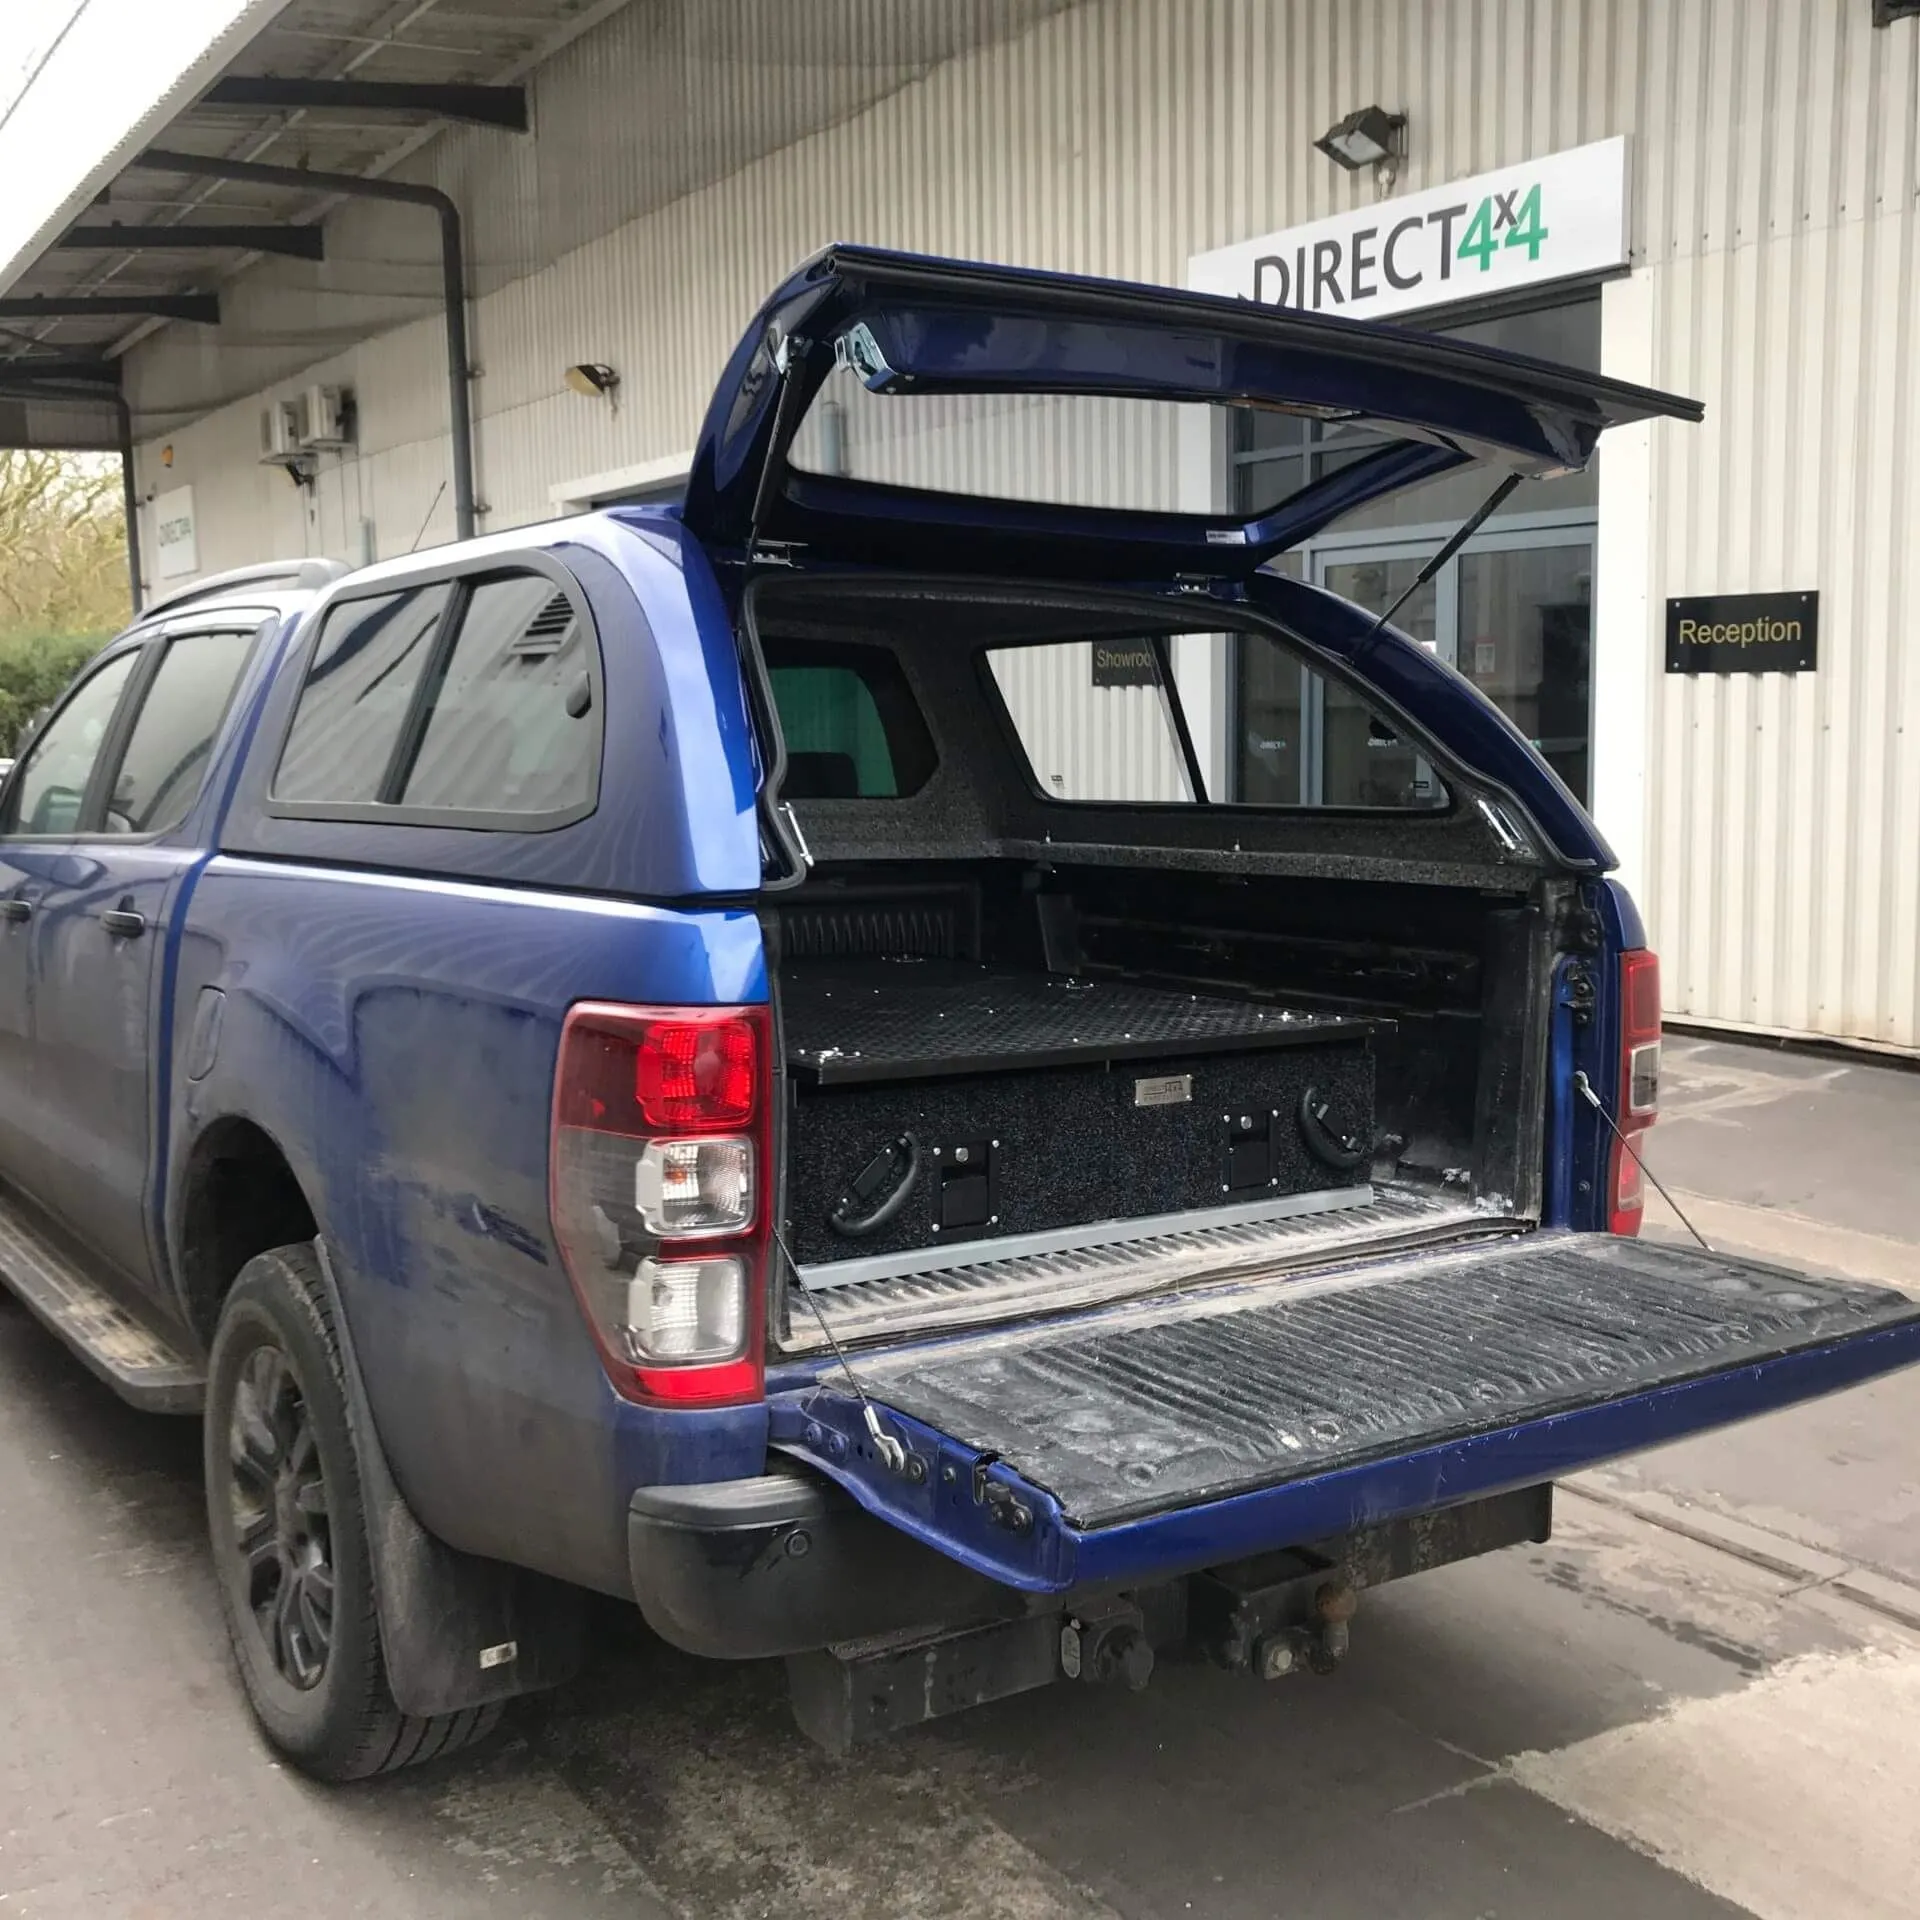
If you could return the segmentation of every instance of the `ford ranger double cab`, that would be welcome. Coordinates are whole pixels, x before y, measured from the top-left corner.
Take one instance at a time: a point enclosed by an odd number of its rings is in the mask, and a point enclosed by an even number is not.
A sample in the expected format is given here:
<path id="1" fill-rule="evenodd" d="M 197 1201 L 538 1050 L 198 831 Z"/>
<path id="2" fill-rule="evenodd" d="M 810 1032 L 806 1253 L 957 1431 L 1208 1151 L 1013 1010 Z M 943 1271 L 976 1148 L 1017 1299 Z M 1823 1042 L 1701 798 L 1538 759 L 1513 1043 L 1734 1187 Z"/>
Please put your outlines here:
<path id="1" fill-rule="evenodd" d="M 1597 829 L 1532 744 L 1468 682 L 1391 623 L 1289 574 L 1289 550 L 1394 491 L 1489 467 L 1492 488 L 1581 468 L 1610 424 L 1699 416 L 1685 400 L 1431 336 L 1166 290 L 836 246 L 800 267 L 756 315 L 718 383 L 681 507 L 614 509 L 358 569 L 298 561 L 201 583 L 107 646 L 38 729 L 0 793 L 0 1264 L 18 1299 L 136 1406 L 202 1416 L 212 1560 L 245 1695 L 274 1747 L 318 1777 L 348 1779 L 454 1750 L 580 1665 L 591 1591 L 633 1604 L 666 1640 L 706 1657 L 786 1659 L 799 1723 L 833 1749 L 1043 1683 L 1144 1685 L 1159 1659 L 1190 1653 L 1262 1679 L 1336 1664 L 1368 1586 L 1548 1533 L 1552 1481 L 1574 1468 L 1841 1388 L 1920 1358 L 1920 1301 L 1635 1236 L 1660 1049 L 1658 966 Z M 1298 431 L 1325 449 L 1282 496 L 1223 513 L 1215 485 L 1233 447 Z"/>

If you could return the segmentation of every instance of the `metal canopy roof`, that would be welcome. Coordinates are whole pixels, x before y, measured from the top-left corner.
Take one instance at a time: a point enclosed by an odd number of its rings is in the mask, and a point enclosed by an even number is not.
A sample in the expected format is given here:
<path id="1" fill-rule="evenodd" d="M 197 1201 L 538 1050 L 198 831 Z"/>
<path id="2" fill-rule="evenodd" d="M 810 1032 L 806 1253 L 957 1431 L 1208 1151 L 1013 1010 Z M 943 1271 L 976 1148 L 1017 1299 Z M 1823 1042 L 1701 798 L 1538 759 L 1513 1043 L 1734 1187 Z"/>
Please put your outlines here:
<path id="1" fill-rule="evenodd" d="M 758 123 L 737 129 L 731 140 L 699 142 L 672 109 L 651 114 L 648 176 L 619 218 L 662 204 L 876 99 L 940 62 L 1075 2 L 1068 0 L 888 0 L 880 20 L 865 6 L 814 7 L 791 0 L 288 0 L 253 37 L 197 69 L 198 94 L 184 111 L 158 110 L 121 137 L 120 160 L 100 166 L 101 189 L 0 293 L 0 400 L 60 390 L 69 405 L 0 413 L 0 444 L 53 444 L 18 437 L 30 424 L 72 420 L 89 383 L 113 389 L 83 444 L 115 444 L 119 354 L 161 325 L 203 331 L 216 356 L 221 290 L 265 256 L 325 259 L 324 221 L 339 196 L 278 181 L 207 178 L 124 161 L 151 150 L 364 178 L 431 178 L 402 164 L 452 124 L 473 123 L 510 142 L 529 120 L 521 82 L 560 49 L 628 6 L 654 11 L 685 54 L 697 59 L 724 24 L 737 47 L 740 31 L 766 69 L 830 71 L 829 85 L 771 91 Z M 163 413 L 173 427 L 229 397 L 204 383 Z M 507 277 L 481 262 L 476 294 Z M 366 338 L 395 323 L 391 315 L 368 320 Z"/>
<path id="2" fill-rule="evenodd" d="M 525 129 L 525 94 L 516 82 L 544 58 L 622 6 L 621 0 L 293 0 L 228 66 L 192 107 L 152 131 L 147 147 L 363 177 L 383 177 L 455 119 Z M 194 177 L 135 164 L 99 193 L 90 207 L 0 294 L 0 445 L 119 445 L 117 355 L 158 324 L 216 325 L 220 290 L 264 251 L 310 259 L 324 256 L 322 219 L 336 198 L 316 189 Z"/>

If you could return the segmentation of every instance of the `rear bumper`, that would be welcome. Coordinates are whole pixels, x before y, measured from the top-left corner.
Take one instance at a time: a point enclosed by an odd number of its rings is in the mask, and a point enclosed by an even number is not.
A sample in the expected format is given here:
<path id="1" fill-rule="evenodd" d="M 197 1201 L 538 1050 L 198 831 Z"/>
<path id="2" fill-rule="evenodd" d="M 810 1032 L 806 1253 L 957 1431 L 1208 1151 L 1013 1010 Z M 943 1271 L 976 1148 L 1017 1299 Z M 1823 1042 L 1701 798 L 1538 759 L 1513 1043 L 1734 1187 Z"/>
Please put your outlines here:
<path id="1" fill-rule="evenodd" d="M 989 1620 L 1022 1610 L 1017 1596 L 877 1519 L 832 1484 L 799 1468 L 752 1479 L 643 1488 L 633 1495 L 628 1518 L 628 1560 L 636 1599 L 649 1625 L 672 1645 L 714 1658 L 749 1659 L 812 1651 L 847 1641 L 919 1626 Z"/>

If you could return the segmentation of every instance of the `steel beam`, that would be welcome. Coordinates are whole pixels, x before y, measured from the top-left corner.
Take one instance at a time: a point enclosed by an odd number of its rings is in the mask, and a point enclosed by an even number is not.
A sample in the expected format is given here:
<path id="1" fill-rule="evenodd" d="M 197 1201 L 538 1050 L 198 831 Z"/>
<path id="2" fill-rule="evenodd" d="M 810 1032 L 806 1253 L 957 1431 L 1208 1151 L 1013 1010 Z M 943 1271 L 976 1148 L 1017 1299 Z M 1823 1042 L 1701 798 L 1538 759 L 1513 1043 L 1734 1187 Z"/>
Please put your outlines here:
<path id="1" fill-rule="evenodd" d="M 146 294 L 142 295 L 62 295 L 0 298 L 0 319 L 113 318 L 157 318 L 219 324 L 219 302 L 216 294 Z"/>
<path id="2" fill-rule="evenodd" d="M 309 111 L 333 108 L 417 116 L 474 123 L 524 134 L 530 127 L 525 90 L 520 86 L 261 76 L 228 76 L 217 81 L 200 97 L 202 106 Z"/>
<path id="3" fill-rule="evenodd" d="M 117 388 L 119 383 L 119 364 L 117 360 L 101 357 L 29 356 L 0 359 L 0 383 L 57 381 L 62 382 L 93 381 L 110 388 Z"/>
<path id="4" fill-rule="evenodd" d="M 315 261 L 324 259 L 324 235 L 319 225 L 181 223 L 168 225 L 88 225 L 71 228 L 53 244 L 61 250 L 119 250 L 132 251 L 230 248 Z"/>

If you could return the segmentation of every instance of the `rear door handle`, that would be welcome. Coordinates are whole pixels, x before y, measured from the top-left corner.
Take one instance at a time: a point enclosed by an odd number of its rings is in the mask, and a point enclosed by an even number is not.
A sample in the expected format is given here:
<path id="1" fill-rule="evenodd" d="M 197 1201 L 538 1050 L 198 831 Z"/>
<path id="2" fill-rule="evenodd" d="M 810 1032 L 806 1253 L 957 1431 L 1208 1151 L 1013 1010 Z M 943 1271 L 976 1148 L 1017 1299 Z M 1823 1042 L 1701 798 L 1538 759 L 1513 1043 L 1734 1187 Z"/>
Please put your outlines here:
<path id="1" fill-rule="evenodd" d="M 124 909 L 104 910 L 99 917 L 104 928 L 114 937 L 131 938 L 143 934 L 147 926 L 146 916 L 138 912 Z"/>
<path id="2" fill-rule="evenodd" d="M 17 897 L 11 897 L 0 903 L 0 917 L 11 923 L 24 923 L 31 919 L 33 911 L 33 903 L 29 900 Z"/>

